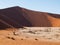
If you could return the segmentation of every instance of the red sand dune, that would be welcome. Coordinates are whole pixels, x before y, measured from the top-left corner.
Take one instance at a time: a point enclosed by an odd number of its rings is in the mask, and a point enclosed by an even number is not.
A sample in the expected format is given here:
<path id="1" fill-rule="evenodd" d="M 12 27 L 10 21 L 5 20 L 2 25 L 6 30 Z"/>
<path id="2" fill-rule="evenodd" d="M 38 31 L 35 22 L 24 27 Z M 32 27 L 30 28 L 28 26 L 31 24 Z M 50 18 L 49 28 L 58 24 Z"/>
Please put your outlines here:
<path id="1" fill-rule="evenodd" d="M 60 40 L 59 42 L 55 42 L 55 40 L 50 42 L 50 41 L 45 40 L 47 39 L 44 40 L 39 38 L 39 39 L 32 37 L 32 39 L 29 38 L 31 37 L 21 37 L 21 35 L 19 36 L 20 35 L 15 35 L 15 32 L 19 30 L 15 28 L 20 28 L 25 29 L 23 28 L 24 26 L 31 27 L 60 27 L 60 15 L 58 14 L 54 14 L 43 12 L 34 11 L 23 8 L 16 6 L 17 7 L 13 7 L 4 9 L 0 9 L 0 45 L 60 45 Z M 5 29 L 8 28 L 9 28 L 9 29 Z M 10 28 L 11 28 L 12 29 L 10 29 Z M 2 29 L 4 30 L 1 30 Z"/>
<path id="2" fill-rule="evenodd" d="M 34 11 L 23 8 L 16 6 L 17 7 L 13 7 L 4 9 L 0 9 L 0 29 L 3 28 L 7 28 L 14 27 L 19 28 L 24 26 L 31 27 L 60 27 L 60 15 L 58 14 L 54 14 L 43 12 Z"/>

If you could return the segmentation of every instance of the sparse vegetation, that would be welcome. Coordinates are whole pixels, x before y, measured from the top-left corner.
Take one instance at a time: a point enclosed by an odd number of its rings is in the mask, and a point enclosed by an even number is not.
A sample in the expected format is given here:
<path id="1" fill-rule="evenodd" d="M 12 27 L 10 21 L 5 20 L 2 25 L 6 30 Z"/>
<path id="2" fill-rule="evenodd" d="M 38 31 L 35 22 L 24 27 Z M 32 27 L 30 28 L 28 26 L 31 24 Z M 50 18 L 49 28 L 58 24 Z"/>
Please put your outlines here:
<path id="1" fill-rule="evenodd" d="M 12 40 L 15 40 L 15 38 L 11 37 Z"/>
<path id="2" fill-rule="evenodd" d="M 56 34 L 53 36 L 57 38 L 60 37 L 60 35 L 59 34 Z"/>
<path id="3" fill-rule="evenodd" d="M 29 30 L 28 33 L 36 34 L 35 33 L 35 32 Z"/>
<path id="4" fill-rule="evenodd" d="M 23 40 L 22 38 L 21 40 Z"/>
<path id="5" fill-rule="evenodd" d="M 15 32 L 13 32 L 13 35 L 19 35 Z"/>
<path id="6" fill-rule="evenodd" d="M 15 38 L 7 36 L 9 37 L 6 38 L 10 39 L 15 40 Z"/>
<path id="7" fill-rule="evenodd" d="M 35 40 L 38 40 L 36 37 Z"/>

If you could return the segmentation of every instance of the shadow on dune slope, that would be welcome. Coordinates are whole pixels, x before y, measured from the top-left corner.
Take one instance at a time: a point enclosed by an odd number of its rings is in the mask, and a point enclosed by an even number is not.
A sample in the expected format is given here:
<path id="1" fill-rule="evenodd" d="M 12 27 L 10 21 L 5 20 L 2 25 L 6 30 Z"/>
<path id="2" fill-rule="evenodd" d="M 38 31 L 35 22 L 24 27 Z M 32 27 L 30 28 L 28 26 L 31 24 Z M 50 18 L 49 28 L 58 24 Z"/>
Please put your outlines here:
<path id="1" fill-rule="evenodd" d="M 5 28 L 9 27 L 14 26 L 12 27 L 19 28 L 24 26 L 28 26 L 28 27 L 33 25 L 26 19 L 25 18 L 23 15 L 22 9 L 18 7 L 11 7 L 13 8 L 9 8 L 0 10 L 0 19 L 9 24 L 8 26 L 5 27 L 4 25 L 4 24 L 1 24 L 2 22 L 0 24 L 3 26 L 0 26 L 0 27 L 4 28 L 4 26 Z M 10 24 L 12 26 L 9 26 Z M 7 24 L 5 24 L 5 25 L 6 25 Z"/>
<path id="2" fill-rule="evenodd" d="M 50 16 L 54 17 L 55 18 L 60 18 L 60 16 L 56 16 L 59 14 L 54 15 L 56 14 L 47 13 L 43 12 L 39 12 L 26 9 L 16 6 L 17 7 L 13 7 L 4 9 L 0 9 L 0 29 L 3 28 L 1 29 L 6 28 L 20 28 L 25 26 L 30 27 L 52 27 L 52 25 L 47 16 L 47 15 Z"/>

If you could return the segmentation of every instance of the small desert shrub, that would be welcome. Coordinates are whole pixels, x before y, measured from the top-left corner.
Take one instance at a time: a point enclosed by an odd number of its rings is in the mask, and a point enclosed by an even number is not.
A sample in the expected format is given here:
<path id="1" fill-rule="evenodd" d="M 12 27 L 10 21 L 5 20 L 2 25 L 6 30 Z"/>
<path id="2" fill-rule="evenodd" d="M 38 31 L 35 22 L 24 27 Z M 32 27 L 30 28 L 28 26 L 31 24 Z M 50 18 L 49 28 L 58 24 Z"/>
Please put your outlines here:
<path id="1" fill-rule="evenodd" d="M 6 37 L 9 39 L 15 40 L 15 38 L 11 37 Z"/>
<path id="2" fill-rule="evenodd" d="M 23 40 L 22 38 L 21 40 Z"/>
<path id="3" fill-rule="evenodd" d="M 12 40 L 15 40 L 15 38 L 11 37 Z"/>
<path id="4" fill-rule="evenodd" d="M 36 37 L 35 40 L 38 40 Z"/>
<path id="5" fill-rule="evenodd" d="M 10 39 L 10 37 L 6 37 L 9 39 Z"/>

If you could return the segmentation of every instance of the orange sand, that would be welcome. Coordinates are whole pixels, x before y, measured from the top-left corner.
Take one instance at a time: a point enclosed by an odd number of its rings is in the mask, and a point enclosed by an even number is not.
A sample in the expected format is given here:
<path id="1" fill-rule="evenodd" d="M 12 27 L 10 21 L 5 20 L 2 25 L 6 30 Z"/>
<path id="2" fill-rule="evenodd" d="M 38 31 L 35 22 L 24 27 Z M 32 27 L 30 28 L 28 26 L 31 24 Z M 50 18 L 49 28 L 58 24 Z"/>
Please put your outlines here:
<path id="1" fill-rule="evenodd" d="M 5 30 L 0 30 L 0 45 L 60 45 L 60 42 L 49 41 L 41 39 L 35 40 L 35 38 L 31 38 L 33 39 L 29 38 L 23 37 L 17 35 L 13 35 L 12 33 L 12 29 L 7 29 Z M 11 38 L 12 36 L 14 39 L 15 40 L 11 39 Z M 9 36 L 10 38 L 8 38 Z"/>

